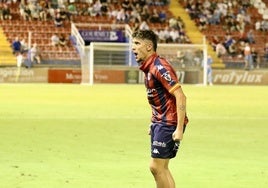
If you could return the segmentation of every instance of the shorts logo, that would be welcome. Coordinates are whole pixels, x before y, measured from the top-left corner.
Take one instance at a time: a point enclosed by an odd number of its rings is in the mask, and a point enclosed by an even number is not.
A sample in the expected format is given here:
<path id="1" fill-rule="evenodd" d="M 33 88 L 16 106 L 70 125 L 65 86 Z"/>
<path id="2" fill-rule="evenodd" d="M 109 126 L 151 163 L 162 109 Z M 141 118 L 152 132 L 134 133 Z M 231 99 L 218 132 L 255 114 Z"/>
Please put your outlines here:
<path id="1" fill-rule="evenodd" d="M 166 143 L 164 142 L 153 141 L 153 145 L 156 146 L 162 147 L 166 147 Z"/>
<path id="2" fill-rule="evenodd" d="M 159 149 L 154 148 L 152 152 L 152 153 L 156 154 L 160 154 L 158 150 Z"/>

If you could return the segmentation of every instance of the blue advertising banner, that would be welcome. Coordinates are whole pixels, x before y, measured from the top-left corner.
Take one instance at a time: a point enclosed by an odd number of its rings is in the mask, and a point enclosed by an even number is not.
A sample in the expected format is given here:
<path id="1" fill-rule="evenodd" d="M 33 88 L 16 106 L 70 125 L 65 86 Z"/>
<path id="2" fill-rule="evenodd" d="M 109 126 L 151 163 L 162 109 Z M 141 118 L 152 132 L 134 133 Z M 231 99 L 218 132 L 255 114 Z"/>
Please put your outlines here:
<path id="1" fill-rule="evenodd" d="M 82 37 L 86 43 L 93 42 L 125 42 L 125 38 L 123 32 L 121 31 L 117 31 L 99 30 L 81 30 L 79 31 Z"/>

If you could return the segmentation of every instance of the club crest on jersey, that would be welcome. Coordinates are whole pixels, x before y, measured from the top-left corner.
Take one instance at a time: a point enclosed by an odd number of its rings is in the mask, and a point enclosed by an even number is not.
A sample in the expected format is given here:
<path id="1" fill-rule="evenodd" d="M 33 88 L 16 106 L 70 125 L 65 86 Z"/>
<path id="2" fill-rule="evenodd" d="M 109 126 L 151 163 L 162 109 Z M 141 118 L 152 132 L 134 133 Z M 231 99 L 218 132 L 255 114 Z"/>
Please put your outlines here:
<path id="1" fill-rule="evenodd" d="M 169 73 L 170 72 L 165 72 L 162 76 L 168 81 L 170 82 L 171 81 L 171 77 Z"/>

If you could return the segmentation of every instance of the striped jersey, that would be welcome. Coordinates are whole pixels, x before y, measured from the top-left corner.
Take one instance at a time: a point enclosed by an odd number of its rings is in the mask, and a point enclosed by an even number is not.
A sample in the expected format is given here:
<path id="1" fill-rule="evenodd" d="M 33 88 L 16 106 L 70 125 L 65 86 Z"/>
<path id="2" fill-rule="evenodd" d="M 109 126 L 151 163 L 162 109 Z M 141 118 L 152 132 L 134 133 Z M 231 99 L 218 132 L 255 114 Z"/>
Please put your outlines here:
<path id="1" fill-rule="evenodd" d="M 177 88 L 181 87 L 174 69 L 166 59 L 160 57 L 155 53 L 140 66 L 140 70 L 142 70 L 145 74 L 144 80 L 145 82 L 145 86 L 147 90 L 147 95 L 148 101 L 151 106 L 152 110 L 152 117 L 151 121 L 154 123 L 163 123 L 167 125 L 172 125 L 177 126 L 177 118 L 176 99 L 172 94 Z"/>

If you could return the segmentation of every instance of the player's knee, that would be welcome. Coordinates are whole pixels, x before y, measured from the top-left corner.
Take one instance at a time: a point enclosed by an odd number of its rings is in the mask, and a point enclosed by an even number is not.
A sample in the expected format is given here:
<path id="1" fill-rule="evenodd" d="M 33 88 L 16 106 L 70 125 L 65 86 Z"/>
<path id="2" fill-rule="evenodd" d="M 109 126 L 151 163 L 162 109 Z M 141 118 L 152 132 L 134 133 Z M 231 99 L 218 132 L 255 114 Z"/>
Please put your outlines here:
<path id="1" fill-rule="evenodd" d="M 158 165 L 154 163 L 150 163 L 149 168 L 151 172 L 153 175 L 154 176 L 156 176 L 161 173 L 161 170 Z"/>

